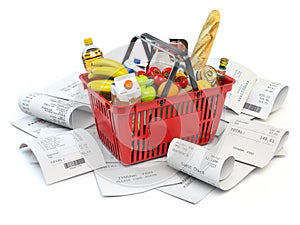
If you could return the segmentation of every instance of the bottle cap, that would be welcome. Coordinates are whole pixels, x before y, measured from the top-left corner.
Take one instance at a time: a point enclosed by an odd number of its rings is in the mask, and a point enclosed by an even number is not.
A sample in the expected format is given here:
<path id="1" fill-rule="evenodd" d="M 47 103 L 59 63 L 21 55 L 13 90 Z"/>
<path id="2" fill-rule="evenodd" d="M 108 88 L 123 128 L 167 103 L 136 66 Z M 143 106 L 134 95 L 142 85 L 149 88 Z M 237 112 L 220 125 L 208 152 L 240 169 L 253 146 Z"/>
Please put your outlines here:
<path id="1" fill-rule="evenodd" d="M 220 59 L 220 64 L 219 68 L 224 69 L 225 70 L 227 65 L 229 61 L 228 59 L 223 57 L 223 58 Z"/>
<path id="2" fill-rule="evenodd" d="M 92 38 L 85 38 L 84 40 L 84 44 L 87 45 L 91 45 L 93 43 Z"/>

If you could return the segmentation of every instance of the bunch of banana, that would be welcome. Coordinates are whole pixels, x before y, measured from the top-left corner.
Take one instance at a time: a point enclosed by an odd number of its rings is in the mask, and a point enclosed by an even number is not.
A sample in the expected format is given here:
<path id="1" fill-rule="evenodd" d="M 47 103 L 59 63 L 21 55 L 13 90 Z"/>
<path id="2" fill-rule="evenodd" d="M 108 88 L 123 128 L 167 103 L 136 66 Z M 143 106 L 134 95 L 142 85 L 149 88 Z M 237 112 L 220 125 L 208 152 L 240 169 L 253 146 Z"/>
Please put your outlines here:
<path id="1" fill-rule="evenodd" d="M 107 79 L 109 80 L 93 80 L 91 81 L 87 84 L 88 88 L 89 88 L 97 92 L 103 92 L 110 93 L 111 89 L 111 84 L 115 81 Z"/>
<path id="2" fill-rule="evenodd" d="M 101 79 L 97 80 L 93 80 L 89 82 L 88 81 L 87 87 L 99 93 L 107 99 L 110 100 L 111 90 L 111 84 L 115 81 L 108 79 L 100 80 Z"/>
<path id="3" fill-rule="evenodd" d="M 120 63 L 112 59 L 102 57 L 102 58 L 96 60 L 92 62 L 92 67 L 93 67 L 92 71 L 88 74 L 88 78 L 91 79 L 95 79 L 99 78 L 106 79 L 112 79 L 116 77 L 124 75 L 129 73 L 128 72 L 127 69 Z"/>
<path id="4" fill-rule="evenodd" d="M 99 93 L 107 99 L 109 100 L 110 98 L 111 89 L 111 85 L 114 81 L 113 79 L 116 77 L 124 75 L 128 73 L 127 69 L 120 63 L 112 59 L 102 57 L 99 59 L 97 59 L 92 62 L 92 67 L 93 67 L 92 71 L 88 74 L 88 79 L 91 80 L 87 85 L 88 87 L 89 88 Z"/>

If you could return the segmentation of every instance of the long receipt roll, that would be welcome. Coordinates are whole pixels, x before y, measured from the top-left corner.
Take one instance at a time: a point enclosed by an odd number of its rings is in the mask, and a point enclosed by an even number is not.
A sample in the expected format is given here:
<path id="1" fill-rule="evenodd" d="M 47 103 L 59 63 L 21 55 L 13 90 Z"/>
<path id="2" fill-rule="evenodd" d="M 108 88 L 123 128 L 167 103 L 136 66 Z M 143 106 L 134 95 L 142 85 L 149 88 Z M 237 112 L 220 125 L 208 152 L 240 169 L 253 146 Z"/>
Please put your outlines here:
<path id="1" fill-rule="evenodd" d="M 181 139 L 175 138 L 170 144 L 168 152 L 167 161 L 169 165 L 174 168 L 190 175 L 198 179 L 217 187 L 219 186 L 218 183 L 222 180 L 226 179 L 231 173 L 234 166 L 235 161 L 233 156 L 224 155 L 217 152 L 208 150 L 198 145 L 185 141 Z"/>

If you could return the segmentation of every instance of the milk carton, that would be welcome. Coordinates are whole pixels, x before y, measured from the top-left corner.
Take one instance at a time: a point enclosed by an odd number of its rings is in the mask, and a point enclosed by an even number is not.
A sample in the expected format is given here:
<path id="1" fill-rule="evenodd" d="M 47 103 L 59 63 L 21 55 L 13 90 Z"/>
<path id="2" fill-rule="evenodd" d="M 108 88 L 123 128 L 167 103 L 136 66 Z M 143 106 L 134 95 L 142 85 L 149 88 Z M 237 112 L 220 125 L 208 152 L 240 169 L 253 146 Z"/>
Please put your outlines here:
<path id="1" fill-rule="evenodd" d="M 138 103 L 141 102 L 141 89 L 137 81 L 134 73 L 133 73 L 125 75 L 114 78 L 114 83 L 112 83 L 111 88 L 111 98 L 112 102 L 114 105 L 125 106 Z"/>

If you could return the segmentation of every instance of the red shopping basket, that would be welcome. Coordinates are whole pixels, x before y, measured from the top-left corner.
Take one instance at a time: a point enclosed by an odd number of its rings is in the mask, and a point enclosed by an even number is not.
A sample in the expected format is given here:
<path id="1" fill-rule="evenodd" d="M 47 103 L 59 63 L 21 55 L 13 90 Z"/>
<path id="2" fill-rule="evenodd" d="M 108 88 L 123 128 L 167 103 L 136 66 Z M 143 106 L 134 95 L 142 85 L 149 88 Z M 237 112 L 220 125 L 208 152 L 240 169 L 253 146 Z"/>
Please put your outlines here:
<path id="1" fill-rule="evenodd" d="M 118 160 L 127 165 L 136 163 L 159 157 L 166 155 L 169 145 L 173 138 L 180 138 L 201 145 L 206 144 L 213 140 L 218 127 L 227 91 L 230 91 L 235 80 L 229 76 L 225 76 L 224 84 L 217 87 L 201 90 L 196 90 L 171 97 L 163 97 L 152 101 L 126 106 L 121 106 L 113 105 L 100 94 L 92 90 L 87 87 L 88 79 L 88 73 L 79 75 L 84 87 L 88 91 L 89 97 L 99 137 L 104 144 L 114 155 Z M 161 44 L 159 39 L 143 34 L 142 36 L 153 39 Z M 131 46 L 135 40 L 130 44 L 124 60 L 128 58 Z M 173 68 L 170 78 L 176 74 L 177 68 Z M 174 47 L 165 45 L 173 51 L 178 51 Z M 191 68 L 189 59 L 187 57 L 188 65 Z M 191 79 L 192 86 L 196 84 Z M 150 50 L 147 56 L 151 57 Z"/>

